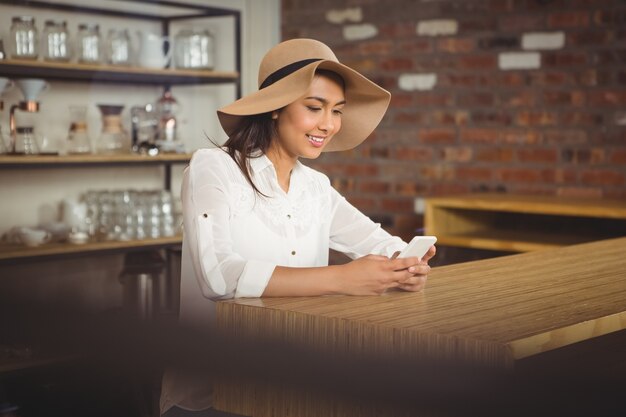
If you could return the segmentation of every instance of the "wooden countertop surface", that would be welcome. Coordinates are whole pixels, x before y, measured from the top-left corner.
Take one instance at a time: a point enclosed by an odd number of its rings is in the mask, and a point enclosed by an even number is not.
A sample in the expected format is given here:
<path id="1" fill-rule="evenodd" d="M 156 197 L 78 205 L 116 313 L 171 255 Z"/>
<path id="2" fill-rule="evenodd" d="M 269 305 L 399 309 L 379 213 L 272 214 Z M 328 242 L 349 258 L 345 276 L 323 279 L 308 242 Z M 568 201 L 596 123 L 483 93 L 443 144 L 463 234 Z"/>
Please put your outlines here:
<path id="1" fill-rule="evenodd" d="M 426 288 L 422 293 L 390 292 L 380 296 L 358 297 L 343 296 L 240 299 L 218 302 L 217 313 L 219 325 L 227 328 L 275 334 L 288 339 L 334 348 L 366 349 L 460 356 L 496 366 L 511 367 L 516 360 L 626 328 L 626 237 L 548 250 L 433 268 Z"/>

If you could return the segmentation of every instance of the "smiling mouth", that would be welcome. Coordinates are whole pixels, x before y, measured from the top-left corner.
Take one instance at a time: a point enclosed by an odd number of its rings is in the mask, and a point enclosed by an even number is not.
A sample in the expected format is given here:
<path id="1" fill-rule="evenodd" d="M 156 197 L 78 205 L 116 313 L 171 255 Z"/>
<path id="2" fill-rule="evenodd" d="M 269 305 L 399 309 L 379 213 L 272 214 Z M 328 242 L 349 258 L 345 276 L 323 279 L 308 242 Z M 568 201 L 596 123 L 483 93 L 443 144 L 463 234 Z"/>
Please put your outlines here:
<path id="1" fill-rule="evenodd" d="M 310 143 L 314 146 L 319 147 L 321 147 L 324 143 L 325 138 L 323 137 L 308 135 L 307 136 L 308 138 Z"/>

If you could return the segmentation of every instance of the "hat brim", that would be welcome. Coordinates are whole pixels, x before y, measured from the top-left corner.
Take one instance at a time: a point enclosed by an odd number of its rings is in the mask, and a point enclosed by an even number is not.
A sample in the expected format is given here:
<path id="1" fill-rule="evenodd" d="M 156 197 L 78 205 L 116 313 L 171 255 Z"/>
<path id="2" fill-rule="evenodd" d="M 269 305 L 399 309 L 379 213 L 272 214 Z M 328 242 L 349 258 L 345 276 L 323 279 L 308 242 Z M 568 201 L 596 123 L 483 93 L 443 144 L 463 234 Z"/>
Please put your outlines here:
<path id="1" fill-rule="evenodd" d="M 320 60 L 307 65 L 279 80 L 273 84 L 248 95 L 218 110 L 218 117 L 224 131 L 230 136 L 234 131 L 243 117 L 270 112 L 284 107 L 301 97 L 306 93 L 313 79 L 317 69 L 323 69 L 335 72 L 343 78 L 345 85 L 346 104 L 343 110 L 341 129 L 325 147 L 324 151 L 339 151 L 351 149 L 364 141 L 380 123 L 388 107 L 390 100 L 390 93 L 354 70 L 338 62 L 327 60 Z"/>

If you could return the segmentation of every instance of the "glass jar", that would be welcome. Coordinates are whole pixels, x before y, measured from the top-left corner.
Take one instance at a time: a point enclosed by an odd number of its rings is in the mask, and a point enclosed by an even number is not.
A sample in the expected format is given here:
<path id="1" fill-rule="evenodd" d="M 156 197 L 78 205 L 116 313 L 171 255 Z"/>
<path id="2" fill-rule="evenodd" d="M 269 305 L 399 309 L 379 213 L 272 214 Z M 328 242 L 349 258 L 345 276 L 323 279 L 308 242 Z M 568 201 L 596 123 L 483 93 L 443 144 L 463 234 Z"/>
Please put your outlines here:
<path id="1" fill-rule="evenodd" d="M 31 16 L 17 16 L 12 18 L 12 24 L 10 29 L 12 46 L 12 58 L 23 59 L 38 59 L 38 32 L 35 26 L 35 19 Z"/>
<path id="2" fill-rule="evenodd" d="M 104 154 L 113 154 L 128 153 L 130 150 L 130 145 L 128 142 L 128 138 L 122 124 L 121 114 L 124 107 L 123 105 L 98 105 L 102 115 L 102 131 L 97 146 L 97 152 Z"/>
<path id="3" fill-rule="evenodd" d="M 214 43 L 212 33 L 208 30 L 200 30 L 182 29 L 177 34 L 174 41 L 175 57 L 175 64 L 177 68 L 214 69 Z"/>
<path id="4" fill-rule="evenodd" d="M 101 38 L 99 30 L 99 25 L 95 24 L 80 24 L 77 36 L 77 56 L 79 63 L 98 64 L 102 62 L 102 57 Z"/>
<path id="5" fill-rule="evenodd" d="M 69 61 L 70 57 L 69 39 L 69 35 L 66 22 L 62 21 L 46 20 L 43 33 L 44 53 L 44 59 L 48 61 L 60 61 L 64 62 Z"/>
<path id="6" fill-rule="evenodd" d="M 127 30 L 122 30 L 110 29 L 107 36 L 106 43 L 106 47 L 107 63 L 114 65 L 130 65 L 131 48 L 130 47 L 130 37 Z"/>

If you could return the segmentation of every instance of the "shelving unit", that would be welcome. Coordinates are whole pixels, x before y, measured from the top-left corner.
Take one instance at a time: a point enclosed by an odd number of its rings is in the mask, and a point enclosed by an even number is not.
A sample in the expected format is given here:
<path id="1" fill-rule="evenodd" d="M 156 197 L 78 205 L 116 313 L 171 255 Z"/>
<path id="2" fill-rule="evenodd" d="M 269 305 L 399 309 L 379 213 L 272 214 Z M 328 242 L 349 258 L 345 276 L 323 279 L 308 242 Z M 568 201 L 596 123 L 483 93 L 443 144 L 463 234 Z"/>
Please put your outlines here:
<path id="1" fill-rule="evenodd" d="M 554 248 L 574 244 L 622 236 L 626 236 L 626 200 L 602 199 L 579 199 L 544 196 L 521 196 L 501 194 L 476 194 L 445 197 L 426 198 L 425 223 L 426 234 L 438 236 L 437 244 L 476 249 L 484 249 L 500 251 L 525 252 Z"/>
<path id="2" fill-rule="evenodd" d="M 151 69 L 136 67 L 127 67 L 104 65 L 91 65 L 75 63 L 64 63 L 8 59 L 0 61 L 0 74 L 6 77 L 27 77 L 44 78 L 50 80 L 78 82 L 87 82 L 153 85 L 187 85 L 233 83 L 238 82 L 239 72 L 226 72 L 202 70 L 176 69 L 169 68 L 159 69 Z"/>

